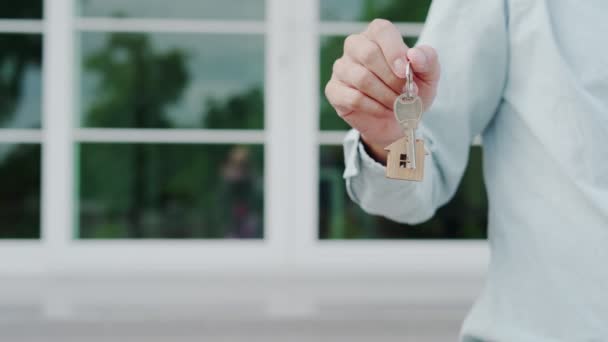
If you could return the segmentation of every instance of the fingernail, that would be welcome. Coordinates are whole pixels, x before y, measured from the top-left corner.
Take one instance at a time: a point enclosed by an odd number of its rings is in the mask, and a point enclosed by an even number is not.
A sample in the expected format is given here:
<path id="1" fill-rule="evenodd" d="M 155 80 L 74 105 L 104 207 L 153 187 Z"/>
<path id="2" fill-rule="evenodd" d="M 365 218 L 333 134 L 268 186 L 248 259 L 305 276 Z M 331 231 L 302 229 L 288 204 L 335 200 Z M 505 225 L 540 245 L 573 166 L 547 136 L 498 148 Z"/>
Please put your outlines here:
<path id="1" fill-rule="evenodd" d="M 423 71 L 426 70 L 427 66 L 427 60 L 426 56 L 423 52 L 418 49 L 414 48 L 413 48 L 409 50 L 409 57 L 419 69 L 423 69 L 419 71 Z"/>
<path id="2" fill-rule="evenodd" d="M 395 60 L 393 64 L 394 68 L 394 71 L 397 76 L 401 78 L 405 78 L 406 69 L 406 65 L 404 59 L 400 58 L 399 58 Z"/>

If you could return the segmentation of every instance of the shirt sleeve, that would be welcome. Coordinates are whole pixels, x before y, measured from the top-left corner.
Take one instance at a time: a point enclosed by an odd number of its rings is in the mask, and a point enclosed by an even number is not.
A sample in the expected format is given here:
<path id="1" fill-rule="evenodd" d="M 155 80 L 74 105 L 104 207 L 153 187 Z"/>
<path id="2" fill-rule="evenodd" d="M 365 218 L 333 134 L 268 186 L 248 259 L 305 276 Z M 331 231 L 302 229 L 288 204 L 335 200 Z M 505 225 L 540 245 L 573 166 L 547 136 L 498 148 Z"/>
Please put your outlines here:
<path id="1" fill-rule="evenodd" d="M 366 152 L 360 141 L 358 132 L 351 129 L 344 141 L 345 170 L 344 176 L 349 197 L 369 213 L 384 216 L 396 221 L 412 224 L 423 222 L 432 217 L 437 209 L 448 201 L 454 194 L 466 168 L 470 146 L 474 138 L 482 132 L 492 119 L 502 99 L 508 65 L 508 49 L 507 16 L 504 0 L 455 1 L 451 0 L 434 0 L 418 43 L 433 46 L 438 52 L 442 70 L 437 96 L 431 108 L 424 114 L 418 132 L 425 140 L 425 147 L 430 153 L 425 160 L 424 180 L 419 182 L 385 179 L 385 167 L 372 159 Z"/>

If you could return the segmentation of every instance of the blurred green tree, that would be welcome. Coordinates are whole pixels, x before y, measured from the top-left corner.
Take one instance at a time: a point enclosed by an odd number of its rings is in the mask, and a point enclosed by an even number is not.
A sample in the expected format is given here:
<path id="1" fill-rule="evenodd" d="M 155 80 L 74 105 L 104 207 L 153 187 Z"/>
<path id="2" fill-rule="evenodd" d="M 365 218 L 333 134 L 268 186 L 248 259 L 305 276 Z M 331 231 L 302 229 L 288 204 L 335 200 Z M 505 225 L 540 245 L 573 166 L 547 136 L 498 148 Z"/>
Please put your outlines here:
<path id="1" fill-rule="evenodd" d="M 178 100 L 189 81 L 188 72 L 186 68 L 186 54 L 178 49 L 173 49 L 164 53 L 154 51 L 146 34 L 132 34 L 116 33 L 110 35 L 103 47 L 86 58 L 84 68 L 100 76 L 97 94 L 93 102 L 89 107 L 83 122 L 84 126 L 103 127 L 171 128 L 166 115 L 167 106 Z"/>
<path id="2" fill-rule="evenodd" d="M 87 238 L 215 238 L 236 237 L 253 238 L 262 236 L 262 202 L 263 186 L 259 172 L 263 167 L 263 148 L 258 146 L 147 144 L 82 144 L 81 149 L 81 174 L 87 177 L 81 179 L 81 223 L 80 236 Z M 177 48 L 162 53 L 154 49 L 148 36 L 141 34 L 111 34 L 102 47 L 87 56 L 84 63 L 85 70 L 98 76 L 97 95 L 84 113 L 83 121 L 86 126 L 105 127 L 172 128 L 171 120 L 167 117 L 168 106 L 180 100 L 190 80 L 187 55 Z M 224 100 L 207 97 L 202 127 L 229 128 L 263 124 L 247 122 L 264 117 L 252 114 L 263 112 L 263 93 L 258 86 Z"/>
<path id="3" fill-rule="evenodd" d="M 34 34 L 1 34 L 0 40 L 0 128 L 15 112 L 16 106 L 21 99 L 23 87 L 24 75 L 28 66 L 40 67 L 42 56 L 42 41 L 40 35 Z M 0 18 L 18 19 L 33 18 L 42 18 L 42 0 L 23 0 L 11 3 L 10 5 L 0 6 Z"/>
<path id="4" fill-rule="evenodd" d="M 0 34 L 0 69 L 0 127 L 4 126 L 16 113 L 17 105 L 22 101 L 25 76 L 28 67 L 40 68 L 42 56 L 42 40 L 40 35 L 24 34 Z M 40 125 L 40 120 L 37 120 L 33 126 L 35 127 Z"/>
<path id="5" fill-rule="evenodd" d="M 40 238 L 40 146 L 29 144 L 16 144 L 7 146 L 0 145 L 7 148 L 7 154 L 0 154 L 0 238 Z"/>
<path id="6" fill-rule="evenodd" d="M 35 145 L 12 144 L 3 146 L 0 155 L 0 238 L 39 238 L 40 231 L 40 147 Z M 42 40 L 40 34 L 1 34 L 0 42 L 0 127 L 5 126 L 16 114 L 17 105 L 23 100 L 23 94 L 25 74 L 28 68 L 40 68 L 42 56 Z M 28 18 L 42 18 L 42 0 L 22 0 L 0 7 L 0 18 L 19 19 Z M 33 128 L 40 126 L 39 119 L 31 124 Z"/>
<path id="7" fill-rule="evenodd" d="M 14 1 L 10 3 L 10 6 L 4 6 L 0 7 L 0 18 L 17 19 L 38 19 L 42 18 L 43 12 L 43 0 L 22 0 L 18 1 Z"/>
<path id="8" fill-rule="evenodd" d="M 186 57 L 184 53 L 176 49 L 163 53 L 154 51 L 147 36 L 143 34 L 130 34 L 116 33 L 110 35 L 103 47 L 86 58 L 84 65 L 86 70 L 94 72 L 100 76 L 98 91 L 84 118 L 85 126 L 103 127 L 169 128 L 170 125 L 166 117 L 166 108 L 178 99 L 188 82 L 188 73 L 186 69 Z M 130 150 L 130 180 L 127 191 L 129 200 L 128 221 L 128 236 L 135 238 L 145 237 L 143 217 L 148 197 L 148 187 L 146 173 L 151 167 L 152 159 L 145 146 L 135 144 Z M 103 194 L 106 187 L 101 183 L 91 187 L 83 186 L 84 196 L 95 193 Z M 103 181 L 111 182 L 120 178 L 108 177 Z M 107 189 L 117 189 L 110 185 Z M 111 165 L 110 159 L 106 165 Z M 111 202 L 111 197 L 105 199 Z"/>
<path id="9" fill-rule="evenodd" d="M 264 127 L 263 115 L 257 115 L 264 112 L 264 101 L 263 90 L 258 85 L 233 96 L 223 101 L 215 98 L 208 98 L 204 107 L 208 108 L 204 114 L 202 123 L 203 127 L 211 127 L 221 129 L 246 129 L 252 127 Z"/>
<path id="10" fill-rule="evenodd" d="M 361 13 L 359 20 L 364 21 L 370 21 L 377 18 L 381 18 L 389 20 L 393 22 L 424 22 L 432 0 L 364 0 Z"/>

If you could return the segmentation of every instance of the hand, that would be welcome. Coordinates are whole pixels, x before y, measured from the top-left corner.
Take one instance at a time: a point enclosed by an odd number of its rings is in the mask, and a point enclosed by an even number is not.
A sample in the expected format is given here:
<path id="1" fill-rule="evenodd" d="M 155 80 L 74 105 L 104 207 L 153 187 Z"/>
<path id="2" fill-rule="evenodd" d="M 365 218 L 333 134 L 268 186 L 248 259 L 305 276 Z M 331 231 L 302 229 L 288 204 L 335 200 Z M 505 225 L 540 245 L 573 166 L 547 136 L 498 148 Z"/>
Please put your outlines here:
<path id="1" fill-rule="evenodd" d="M 429 108 L 435 96 L 440 74 L 440 68 L 436 52 L 431 46 L 417 46 L 409 49 L 403 41 L 400 32 L 391 22 L 383 19 L 374 19 L 362 34 L 354 34 L 347 37 L 344 44 L 344 55 L 334 62 L 332 76 L 325 89 L 326 96 L 339 115 L 352 127 L 358 130 L 370 154 L 379 161 L 386 162 L 386 154 L 384 147 L 405 135 L 393 114 L 393 104 L 397 96 L 402 93 L 405 82 L 405 73 L 407 60 L 411 62 L 411 67 L 414 72 L 415 89 L 422 100 L 424 111 Z"/>

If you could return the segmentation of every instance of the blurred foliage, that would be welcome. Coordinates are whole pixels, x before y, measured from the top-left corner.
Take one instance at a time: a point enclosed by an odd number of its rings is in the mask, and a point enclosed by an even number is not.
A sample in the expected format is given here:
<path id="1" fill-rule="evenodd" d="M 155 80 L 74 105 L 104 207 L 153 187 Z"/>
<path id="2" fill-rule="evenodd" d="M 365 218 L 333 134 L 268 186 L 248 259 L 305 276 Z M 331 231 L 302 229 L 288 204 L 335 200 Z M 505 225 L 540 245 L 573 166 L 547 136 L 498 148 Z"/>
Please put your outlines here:
<path id="1" fill-rule="evenodd" d="M 35 34 L 0 34 L 0 128 L 5 124 L 7 120 L 12 118 L 17 105 L 22 97 L 24 75 L 27 67 L 33 65 L 39 68 L 42 60 L 42 40 L 41 35 Z M 42 0 L 24 0 L 20 1 L 14 1 L 9 5 L 0 6 L 0 18 L 19 19 L 29 18 L 33 19 L 42 17 Z"/>
<path id="2" fill-rule="evenodd" d="M 81 166 L 80 213 L 80 238 L 259 238 L 263 236 L 263 184 L 262 180 L 263 150 L 261 146 L 158 144 L 81 144 L 80 149 Z M 133 162 L 139 153 L 146 162 L 146 167 L 140 175 Z M 236 175 L 228 169 L 237 167 Z M 146 184 L 140 190 L 139 184 Z"/>
<path id="3" fill-rule="evenodd" d="M 116 17 L 145 18 L 183 19 L 224 20 L 264 20 L 266 7 L 264 0 L 180 0 L 174 3 L 163 0 L 121 0 L 117 1 L 99 0 L 76 0 L 80 14 L 89 17 L 107 17 L 112 16 Z"/>
<path id="4" fill-rule="evenodd" d="M 362 21 L 370 21 L 376 18 L 383 18 L 395 22 L 423 22 L 425 19 L 432 0 L 321 0 L 321 19 L 326 21 L 335 20 Z M 352 11 L 342 11 L 341 9 L 347 7 L 352 8 L 353 6 L 357 9 L 352 17 L 344 14 Z"/>
<path id="5" fill-rule="evenodd" d="M 37 19 L 42 18 L 43 12 L 43 0 L 20 0 L 16 1 L 11 1 L 10 4 L 3 3 L 3 6 L 0 6 L 0 18 L 17 19 Z"/>
<path id="6" fill-rule="evenodd" d="M 38 34 L 0 34 L 0 127 L 6 126 L 7 122 L 13 118 L 16 113 L 17 106 L 23 99 L 25 75 L 28 68 L 35 68 L 39 69 L 42 62 L 42 37 Z M 40 113 L 35 113 L 39 118 L 31 129 L 40 127 Z"/>
<path id="7" fill-rule="evenodd" d="M 40 238 L 40 146 L 27 144 L 1 144 L 0 149 L 0 238 Z M 0 34 L 0 129 L 15 118 L 17 107 L 24 99 L 24 84 L 27 68 L 40 68 L 42 56 L 42 38 L 40 34 L 14 34 Z M 0 18 L 17 19 L 34 19 L 42 17 L 42 0 L 13 1 L 10 5 L 0 6 Z M 34 113 L 38 118 L 31 128 L 36 128 L 40 126 L 40 113 Z"/>
<path id="8" fill-rule="evenodd" d="M 170 128 L 170 124 L 165 115 L 168 106 L 178 100 L 189 81 L 185 63 L 187 57 L 184 53 L 176 49 L 163 53 L 153 51 L 148 36 L 144 34 L 124 34 L 119 33 L 109 35 L 105 46 L 87 57 L 84 64 L 84 68 L 94 72 L 101 77 L 95 99 L 88 109 L 83 124 L 87 126 L 108 127 Z"/>
<path id="9" fill-rule="evenodd" d="M 21 144 L 14 144 L 10 145 L 2 144 L 0 148 L 0 238 L 40 238 L 40 162 L 41 150 L 39 145 Z"/>
<path id="10" fill-rule="evenodd" d="M 203 127 L 210 127 L 220 129 L 237 129 L 264 128 L 264 115 L 258 115 L 264 111 L 264 98 L 262 89 L 258 87 L 254 87 L 249 90 L 228 98 L 223 101 L 216 98 L 208 98 L 206 102 L 207 112 L 204 116 L 203 121 Z"/>
<path id="11" fill-rule="evenodd" d="M 432 219 L 419 225 L 411 226 L 394 222 L 382 217 L 370 215 L 366 213 L 348 198 L 342 176 L 344 168 L 343 152 L 341 146 L 322 146 L 321 153 L 319 236 L 323 239 L 395 239 L 400 238 L 441 239 L 445 238 L 456 239 L 485 238 L 487 222 L 487 200 L 482 175 L 482 152 L 480 147 L 472 147 L 467 168 L 460 185 L 453 199 L 438 210 Z"/>
<path id="12" fill-rule="evenodd" d="M 80 80 L 81 126 L 101 128 L 159 128 L 254 129 L 264 129 L 263 82 L 264 39 L 262 35 L 189 35 L 170 33 L 81 33 L 81 53 L 83 57 L 83 70 Z M 138 98 L 129 98 L 133 94 L 137 94 Z"/>
<path id="13" fill-rule="evenodd" d="M 259 238 L 263 236 L 263 148 L 257 146 L 150 144 L 81 144 L 80 149 L 80 238 Z M 98 94 L 85 115 L 85 125 L 106 127 L 171 128 L 166 116 L 168 106 L 181 98 L 190 80 L 186 66 L 188 56 L 177 48 L 163 53 L 152 48 L 147 34 L 111 34 L 103 46 L 84 60 L 86 70 L 99 76 Z M 205 126 L 233 128 L 243 124 L 243 118 L 257 118 L 253 114 L 263 112 L 263 92 L 258 88 L 253 88 L 224 101 L 212 98 L 206 99 L 208 111 L 201 116 Z"/>

